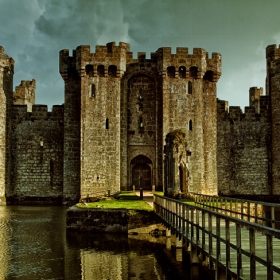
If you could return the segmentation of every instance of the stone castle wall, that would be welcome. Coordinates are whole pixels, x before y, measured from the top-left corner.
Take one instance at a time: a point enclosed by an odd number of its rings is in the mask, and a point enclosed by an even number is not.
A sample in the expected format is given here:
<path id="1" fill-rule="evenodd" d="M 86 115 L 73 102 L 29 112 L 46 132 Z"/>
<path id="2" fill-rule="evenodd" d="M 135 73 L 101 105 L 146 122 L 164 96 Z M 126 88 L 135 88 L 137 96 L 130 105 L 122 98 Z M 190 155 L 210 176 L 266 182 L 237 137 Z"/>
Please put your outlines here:
<path id="1" fill-rule="evenodd" d="M 11 186 L 7 190 L 7 199 L 12 203 L 24 203 L 30 200 L 40 203 L 61 203 L 63 192 L 63 106 L 54 106 L 52 112 L 47 112 L 47 105 L 32 105 L 32 112 L 27 112 L 27 105 L 14 105 L 12 108 L 12 123 L 11 152 L 12 159 L 11 174 Z"/>
<path id="2" fill-rule="evenodd" d="M 253 107 L 246 107 L 244 114 L 239 107 L 229 107 L 229 112 L 227 106 L 227 102 L 218 100 L 218 105 L 217 112 L 218 116 L 217 127 L 217 150 L 218 190 L 220 195 L 234 196 L 239 195 L 253 196 L 262 195 L 271 195 L 271 127 L 269 109 L 263 108 L 258 114 Z M 263 98 L 264 103 L 268 98 Z"/>

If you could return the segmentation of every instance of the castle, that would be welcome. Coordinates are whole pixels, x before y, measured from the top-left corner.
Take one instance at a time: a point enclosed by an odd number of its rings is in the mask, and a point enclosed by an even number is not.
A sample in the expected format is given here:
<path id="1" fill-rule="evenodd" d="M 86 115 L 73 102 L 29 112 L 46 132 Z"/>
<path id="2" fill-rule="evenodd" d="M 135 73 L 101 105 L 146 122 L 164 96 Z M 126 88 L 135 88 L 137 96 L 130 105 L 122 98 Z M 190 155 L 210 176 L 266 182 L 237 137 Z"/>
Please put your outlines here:
<path id="1" fill-rule="evenodd" d="M 97 46 L 93 54 L 88 46 L 80 46 L 69 56 L 69 50 L 60 51 L 60 73 L 65 83 L 65 101 L 63 105 L 53 106 L 52 112 L 48 112 L 46 105 L 34 105 L 36 81 L 23 81 L 13 90 L 14 61 L 0 48 L 0 100 L 0 200 L 3 204 L 24 203 L 69 204 L 77 202 L 81 198 L 90 197 L 136 188 L 163 190 L 170 195 L 192 192 L 214 195 L 239 196 L 257 199 L 276 200 L 280 197 L 280 101 L 280 49 L 273 45 L 266 48 L 267 65 L 266 96 L 261 88 L 249 88 L 250 104 L 243 113 L 240 107 L 228 107 L 228 103 L 217 99 L 216 84 L 221 74 L 221 55 L 213 52 L 211 58 L 204 49 L 195 48 L 190 55 L 187 48 L 177 48 L 175 55 L 168 47 L 160 48 L 147 59 L 145 53 L 139 53 L 135 60 L 128 44 L 124 43 L 117 45 L 113 42 L 103 46 Z"/>

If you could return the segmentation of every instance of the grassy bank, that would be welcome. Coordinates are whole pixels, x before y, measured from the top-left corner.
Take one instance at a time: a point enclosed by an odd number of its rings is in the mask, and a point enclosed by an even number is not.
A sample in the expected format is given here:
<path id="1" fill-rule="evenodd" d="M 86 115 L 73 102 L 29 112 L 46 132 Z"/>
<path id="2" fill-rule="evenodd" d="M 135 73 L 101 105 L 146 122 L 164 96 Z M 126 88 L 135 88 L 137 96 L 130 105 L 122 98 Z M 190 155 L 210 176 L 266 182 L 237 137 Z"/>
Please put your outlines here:
<path id="1" fill-rule="evenodd" d="M 92 208 L 111 209 L 121 209 L 138 210 L 142 210 L 151 211 L 153 210 L 151 206 L 145 201 L 139 199 L 139 197 L 134 193 L 136 192 L 128 191 L 122 191 L 117 195 L 117 199 L 116 199 L 112 197 L 108 198 L 105 200 L 101 200 L 96 202 L 80 203 L 79 203 L 75 205 L 81 208 Z"/>

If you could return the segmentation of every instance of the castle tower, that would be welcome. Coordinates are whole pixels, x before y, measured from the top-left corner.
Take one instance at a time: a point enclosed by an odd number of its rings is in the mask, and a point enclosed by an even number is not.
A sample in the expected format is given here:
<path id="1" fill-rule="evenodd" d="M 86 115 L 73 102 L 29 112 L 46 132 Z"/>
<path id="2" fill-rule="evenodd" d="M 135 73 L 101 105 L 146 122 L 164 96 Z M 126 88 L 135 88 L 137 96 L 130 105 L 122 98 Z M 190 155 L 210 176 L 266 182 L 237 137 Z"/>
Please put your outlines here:
<path id="1" fill-rule="evenodd" d="M 263 97 L 263 88 L 251 87 L 249 90 L 249 106 L 255 108 L 255 112 L 259 114 L 260 112 L 260 107 L 261 103 L 260 100 L 262 95 Z"/>
<path id="2" fill-rule="evenodd" d="M 217 195 L 217 168 L 216 163 L 217 131 L 216 124 L 217 120 L 216 113 L 216 84 L 221 74 L 221 55 L 217 53 L 212 53 L 212 58 L 208 58 L 208 54 L 204 49 L 194 48 L 193 54 L 189 54 L 187 48 L 177 48 L 176 54 L 171 54 L 171 48 L 160 48 L 158 52 L 162 75 L 163 82 L 162 86 L 163 94 L 163 137 L 168 136 L 166 140 L 165 161 L 165 190 L 172 188 L 177 192 L 184 192 L 188 191 L 213 195 Z"/>
<path id="3" fill-rule="evenodd" d="M 30 112 L 32 111 L 32 105 L 36 104 L 35 103 L 35 97 L 36 85 L 36 81 L 33 79 L 32 81 L 28 81 L 22 80 L 20 85 L 15 87 L 15 91 L 13 95 L 13 104 L 16 105 L 27 105 L 27 111 Z"/>
<path id="4" fill-rule="evenodd" d="M 11 109 L 13 98 L 13 84 L 14 64 L 14 60 L 4 53 L 4 48 L 0 46 L 0 116 L 1 120 L 0 129 L 0 204 L 5 202 L 5 193 L 9 192 L 10 180 L 10 175 L 11 163 L 10 152 L 11 148 L 10 144 L 11 132 Z"/>
<path id="5" fill-rule="evenodd" d="M 271 195 L 280 195 L 280 141 L 279 142 L 280 136 L 280 82 L 280 48 L 275 45 L 271 45 L 266 48 L 267 71 L 266 86 L 266 94 L 270 96 L 271 116 L 272 136 L 271 134 L 272 154 L 272 184 Z"/>
<path id="6" fill-rule="evenodd" d="M 69 57 L 68 49 L 60 52 L 60 72 L 65 82 L 65 100 L 64 161 L 64 194 L 65 200 L 76 200 L 79 196 L 84 197 L 102 195 L 109 189 L 112 193 L 120 190 L 120 82 L 126 66 L 126 54 L 129 50 L 129 45 L 121 42 L 118 47 L 113 43 L 109 43 L 105 46 L 96 46 L 95 53 L 90 53 L 90 46 L 80 46 L 73 52 L 73 56 Z"/>

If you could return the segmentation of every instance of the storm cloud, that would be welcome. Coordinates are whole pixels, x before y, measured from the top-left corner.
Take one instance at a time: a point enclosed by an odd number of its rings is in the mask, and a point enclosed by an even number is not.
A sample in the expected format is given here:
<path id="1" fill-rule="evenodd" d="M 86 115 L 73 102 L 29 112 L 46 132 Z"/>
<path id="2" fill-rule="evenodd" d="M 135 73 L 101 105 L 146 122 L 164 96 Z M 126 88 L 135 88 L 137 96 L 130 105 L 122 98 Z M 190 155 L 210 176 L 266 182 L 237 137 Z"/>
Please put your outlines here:
<path id="1" fill-rule="evenodd" d="M 64 97 L 63 81 L 58 72 L 58 56 L 61 49 L 74 49 L 80 45 L 90 45 L 93 53 L 96 45 L 103 45 L 112 41 L 129 43 L 135 56 L 142 51 L 149 53 L 155 51 L 160 47 L 169 46 L 174 53 L 176 47 L 188 47 L 191 54 L 194 47 L 201 47 L 206 49 L 209 53 L 218 52 L 222 54 L 223 62 L 223 72 L 218 85 L 218 97 L 229 101 L 231 105 L 248 105 L 248 91 L 251 86 L 264 87 L 265 81 L 265 46 L 280 43 L 280 30 L 278 22 L 278 12 L 280 8 L 280 2 L 276 0 L 251 0 L 245 1 L 237 0 L 233 1 L 215 0 L 211 1 L 177 0 L 29 0 L 0 0 L 1 7 L 0 14 L 0 44 L 5 48 L 5 52 L 15 60 L 15 70 L 14 87 L 22 80 L 35 78 L 37 82 L 36 103 L 49 105 L 56 104 L 62 104 Z"/>

